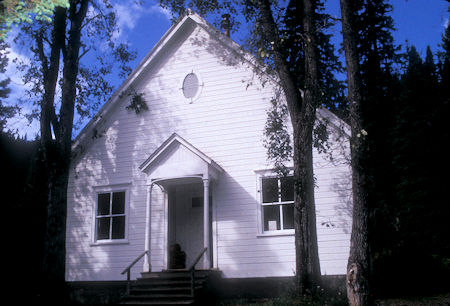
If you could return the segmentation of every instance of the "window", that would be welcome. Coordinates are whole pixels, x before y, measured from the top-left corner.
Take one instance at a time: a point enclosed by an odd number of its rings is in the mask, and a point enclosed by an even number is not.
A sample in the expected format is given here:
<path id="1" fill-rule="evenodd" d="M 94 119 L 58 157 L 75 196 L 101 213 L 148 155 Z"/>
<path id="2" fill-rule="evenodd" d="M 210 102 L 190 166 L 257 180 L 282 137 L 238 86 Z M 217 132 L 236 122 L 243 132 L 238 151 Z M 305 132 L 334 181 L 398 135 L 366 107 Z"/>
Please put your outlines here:
<path id="1" fill-rule="evenodd" d="M 182 79 L 180 90 L 183 98 L 184 97 L 191 104 L 199 98 L 204 84 L 199 73 L 195 72 L 192 69 L 191 71 L 186 73 Z"/>
<path id="2" fill-rule="evenodd" d="M 95 217 L 95 233 L 96 241 L 101 240 L 108 240 L 125 239 L 125 228 L 126 218 L 125 209 L 126 195 L 125 191 L 116 191 L 114 192 L 102 192 L 97 194 L 97 207 Z"/>
<path id="3" fill-rule="evenodd" d="M 294 229 L 294 185 L 293 176 L 289 176 L 285 177 L 262 177 L 261 182 L 262 211 L 263 227 L 264 231 L 276 231 Z"/>
<path id="4" fill-rule="evenodd" d="M 183 93 L 186 99 L 192 99 L 197 95 L 199 88 L 199 80 L 196 74 L 192 73 L 189 73 L 185 78 L 183 82 Z"/>

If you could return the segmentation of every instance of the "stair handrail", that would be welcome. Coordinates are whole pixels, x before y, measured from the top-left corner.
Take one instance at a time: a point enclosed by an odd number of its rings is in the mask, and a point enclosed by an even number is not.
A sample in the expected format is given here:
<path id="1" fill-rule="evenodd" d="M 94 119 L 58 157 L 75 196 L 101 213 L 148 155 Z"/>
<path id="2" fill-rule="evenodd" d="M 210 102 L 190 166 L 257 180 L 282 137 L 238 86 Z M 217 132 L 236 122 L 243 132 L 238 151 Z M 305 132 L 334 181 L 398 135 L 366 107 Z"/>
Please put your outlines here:
<path id="1" fill-rule="evenodd" d="M 203 255 L 207 250 L 207 247 L 205 247 L 197 257 L 193 263 L 191 265 L 188 270 L 190 271 L 191 284 L 191 296 L 194 297 L 195 291 L 195 267 L 198 262 Z"/>
<path id="2" fill-rule="evenodd" d="M 122 275 L 126 273 L 127 273 L 127 293 L 129 293 L 130 285 L 130 271 L 133 266 L 144 256 L 148 253 L 148 250 L 147 250 L 142 253 L 129 265 L 121 272 L 121 276 Z"/>
<path id="3" fill-rule="evenodd" d="M 205 247 L 197 257 L 194 262 L 193 262 L 188 270 L 192 270 L 196 268 L 195 267 L 198 262 L 202 256 L 207 250 L 207 247 Z"/>

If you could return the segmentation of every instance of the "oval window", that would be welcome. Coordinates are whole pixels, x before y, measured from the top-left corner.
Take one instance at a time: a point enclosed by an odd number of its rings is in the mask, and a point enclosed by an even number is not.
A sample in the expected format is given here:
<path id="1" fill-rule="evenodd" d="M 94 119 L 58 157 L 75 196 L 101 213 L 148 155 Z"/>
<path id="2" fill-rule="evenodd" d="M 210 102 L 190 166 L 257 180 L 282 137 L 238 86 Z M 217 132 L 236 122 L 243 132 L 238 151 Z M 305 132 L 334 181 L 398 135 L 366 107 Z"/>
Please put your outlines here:
<path id="1" fill-rule="evenodd" d="M 197 94 L 199 89 L 199 80 L 195 73 L 189 73 L 185 78 L 183 82 L 183 93 L 185 97 L 185 98 L 190 99 L 194 98 Z"/>

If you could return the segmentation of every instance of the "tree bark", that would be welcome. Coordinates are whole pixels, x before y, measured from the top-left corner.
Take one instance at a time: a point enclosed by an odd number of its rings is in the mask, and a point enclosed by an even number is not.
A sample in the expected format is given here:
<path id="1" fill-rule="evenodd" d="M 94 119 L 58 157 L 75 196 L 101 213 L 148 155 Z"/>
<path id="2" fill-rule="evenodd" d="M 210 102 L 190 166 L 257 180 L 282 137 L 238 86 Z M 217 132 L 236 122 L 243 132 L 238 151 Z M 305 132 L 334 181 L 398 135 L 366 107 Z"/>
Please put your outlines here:
<path id="1" fill-rule="evenodd" d="M 304 236 L 308 239 L 304 247 L 307 258 L 307 272 L 313 285 L 320 284 L 320 267 L 318 251 L 316 225 L 316 219 L 314 191 L 313 154 L 312 150 L 313 146 L 313 129 L 316 118 L 316 109 L 321 103 L 321 95 L 319 87 L 318 61 L 318 54 L 316 36 L 315 16 L 316 0 L 303 0 L 303 5 L 304 11 L 303 22 L 304 36 L 303 40 L 305 63 L 305 78 L 304 95 L 299 132 L 302 143 L 297 144 L 300 153 L 299 160 L 300 180 L 299 193 L 303 195 L 306 208 L 306 212 L 302 213 L 301 225 L 306 233 Z M 315 289 L 315 286 L 311 286 L 310 289 Z"/>
<path id="2" fill-rule="evenodd" d="M 353 216 L 350 253 L 347 268 L 347 296 L 350 305 L 371 305 L 370 286 L 370 258 L 368 238 L 368 223 L 369 213 L 367 187 L 367 178 L 365 172 L 365 158 L 368 149 L 367 142 L 367 135 L 364 129 L 364 124 L 361 109 L 362 97 L 361 93 L 362 87 L 360 72 L 359 57 L 357 51 L 357 37 L 355 31 L 354 17 L 356 13 L 352 6 L 352 1 L 346 0 L 340 0 L 342 20 L 343 43 L 345 52 L 346 60 L 350 122 L 352 135 L 350 140 L 351 148 L 352 185 L 353 199 Z"/>
<path id="3" fill-rule="evenodd" d="M 276 24 L 273 18 L 269 0 L 261 0 L 259 3 L 260 15 L 266 37 L 273 43 L 274 62 L 287 103 L 293 128 L 294 140 L 294 180 L 295 184 L 294 193 L 294 216 L 296 263 L 296 289 L 300 295 L 311 293 L 320 281 L 320 270 L 318 254 L 315 213 L 314 186 L 312 155 L 312 132 L 315 120 L 315 104 L 317 80 L 317 64 L 314 50 L 316 46 L 313 38 L 305 52 L 308 57 L 307 71 L 312 73 L 307 85 L 306 84 L 305 99 L 303 99 L 296 84 L 294 76 L 290 71 L 287 60 L 280 47 Z M 314 31 L 313 20 L 306 21 L 309 30 Z M 309 10 L 314 10 L 314 4 L 310 1 L 305 1 Z M 312 17 L 310 11 L 307 16 Z"/>
<path id="4" fill-rule="evenodd" d="M 48 66 L 44 65 L 45 61 L 42 61 L 44 76 L 44 94 L 42 104 L 41 129 L 41 141 L 44 152 L 44 157 L 47 168 L 47 209 L 43 267 L 44 280 L 43 297 L 44 301 L 49 302 L 59 299 L 64 292 L 56 291 L 64 288 L 65 276 L 65 257 L 67 202 L 67 191 L 71 154 L 72 134 L 75 102 L 76 96 L 76 83 L 79 70 L 79 51 L 81 44 L 81 26 L 87 12 L 89 0 L 70 1 L 70 6 L 68 10 L 60 8 L 55 9 L 54 26 L 52 33 L 52 50 Z M 58 120 L 55 109 L 54 100 L 55 89 L 58 81 L 58 72 L 62 54 L 63 65 L 61 106 Z M 67 15 L 70 23 L 66 44 L 66 21 Z"/>

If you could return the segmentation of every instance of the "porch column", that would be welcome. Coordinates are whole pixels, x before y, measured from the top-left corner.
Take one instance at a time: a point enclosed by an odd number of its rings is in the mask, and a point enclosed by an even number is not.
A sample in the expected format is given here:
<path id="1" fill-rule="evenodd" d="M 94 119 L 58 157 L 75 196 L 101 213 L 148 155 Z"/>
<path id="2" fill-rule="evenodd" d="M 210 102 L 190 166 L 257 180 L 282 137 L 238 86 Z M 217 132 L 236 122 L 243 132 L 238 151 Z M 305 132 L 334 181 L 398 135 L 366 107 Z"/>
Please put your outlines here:
<path id="1" fill-rule="evenodd" d="M 204 263 L 203 267 L 207 269 L 211 268 L 210 261 L 211 248 L 210 243 L 210 229 L 209 222 L 210 224 L 209 211 L 209 181 L 208 177 L 203 179 L 204 195 L 204 206 L 203 204 L 204 210 L 203 220 L 204 226 L 204 234 L 203 236 L 204 248 L 208 248 L 203 257 L 203 263 Z"/>
<path id="2" fill-rule="evenodd" d="M 144 259 L 143 272 L 151 272 L 151 266 L 150 257 L 151 245 L 150 247 L 151 239 L 151 197 L 153 185 L 153 183 L 148 186 L 147 197 L 146 217 L 145 230 L 145 251 L 147 251 L 146 256 L 145 254 Z"/>

